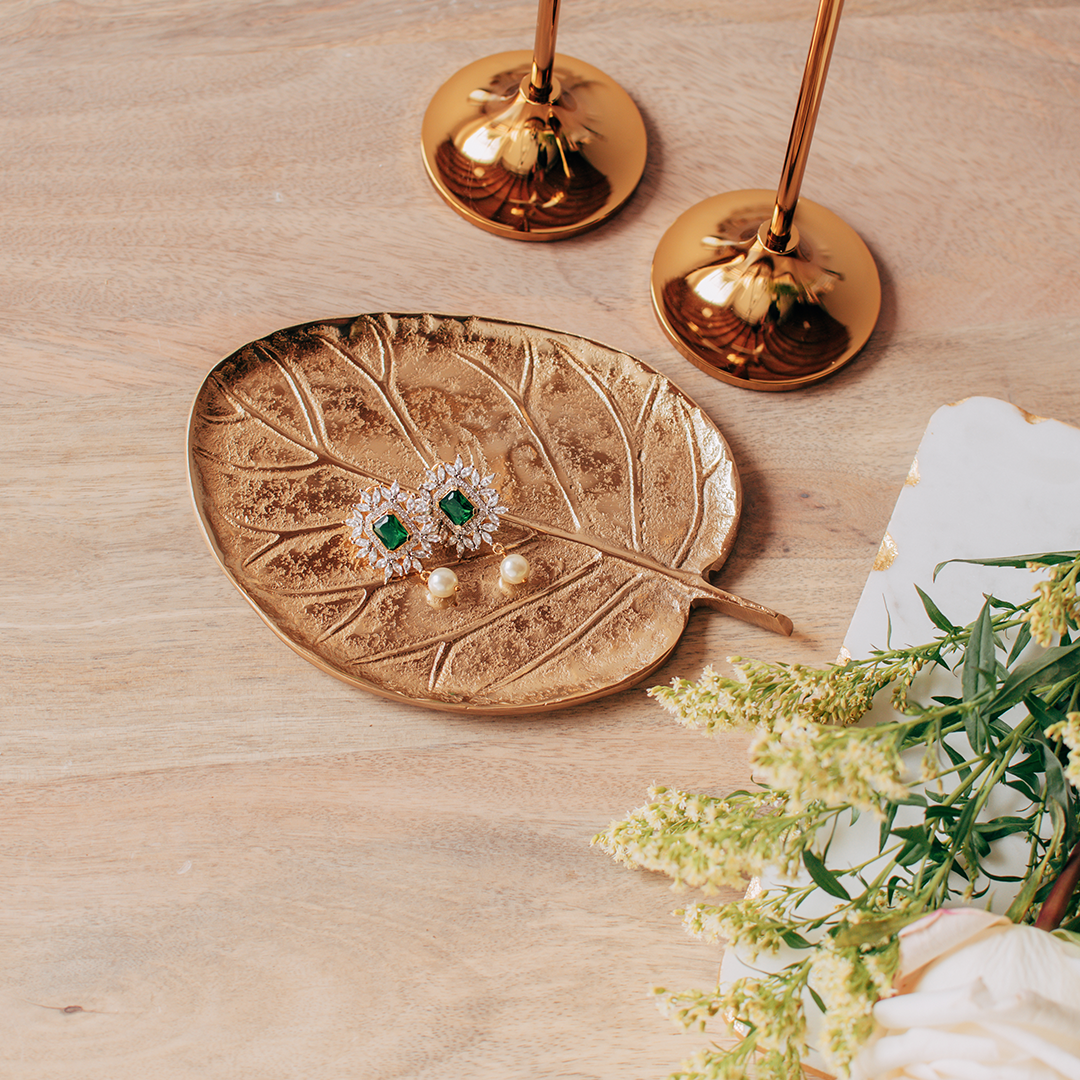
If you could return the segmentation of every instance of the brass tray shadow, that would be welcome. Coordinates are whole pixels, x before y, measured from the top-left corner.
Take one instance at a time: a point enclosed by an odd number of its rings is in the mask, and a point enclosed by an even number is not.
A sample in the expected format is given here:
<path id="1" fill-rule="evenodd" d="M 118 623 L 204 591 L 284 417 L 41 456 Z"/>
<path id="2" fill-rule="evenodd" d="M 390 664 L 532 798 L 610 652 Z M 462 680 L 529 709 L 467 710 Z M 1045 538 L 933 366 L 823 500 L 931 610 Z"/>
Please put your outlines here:
<path id="1" fill-rule="evenodd" d="M 188 460 L 193 500 L 209 545 L 230 579 L 274 632 L 309 662 L 355 686 L 395 700 L 456 712 L 504 714 L 547 710 L 597 698 L 642 680 L 663 662 L 679 640 L 692 606 L 704 605 L 783 633 L 792 632 L 788 618 L 711 586 L 704 575 L 724 562 L 733 542 L 741 505 L 740 481 L 728 445 L 700 408 L 662 375 L 628 354 L 576 336 L 476 317 L 376 314 L 299 325 L 246 345 L 214 367 L 195 398 L 189 425 Z M 458 560 L 453 549 L 436 549 L 426 566 L 453 566 L 461 584 L 455 605 L 435 609 L 418 574 L 388 581 L 357 558 L 345 520 L 363 490 L 379 483 L 416 491 L 428 467 L 458 457 L 491 474 L 508 510 L 496 538 L 506 550 L 525 554 L 533 570 L 511 596 L 499 588 L 499 556 L 485 547 Z"/>

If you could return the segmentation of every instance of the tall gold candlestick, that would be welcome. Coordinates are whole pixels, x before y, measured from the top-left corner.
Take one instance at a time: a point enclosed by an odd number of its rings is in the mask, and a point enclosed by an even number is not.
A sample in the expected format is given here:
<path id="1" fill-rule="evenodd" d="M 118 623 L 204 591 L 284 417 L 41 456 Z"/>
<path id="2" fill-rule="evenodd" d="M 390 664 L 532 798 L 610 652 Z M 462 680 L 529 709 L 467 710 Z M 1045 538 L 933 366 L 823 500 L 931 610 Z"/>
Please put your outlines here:
<path id="1" fill-rule="evenodd" d="M 880 311 L 881 283 L 871 254 L 859 235 L 829 210 L 799 196 L 844 0 L 820 0 L 787 150 L 775 199 L 763 190 L 732 191 L 703 201 L 679 217 L 660 240 L 652 266 L 653 304 L 664 331 L 683 355 L 711 375 L 744 387 L 761 390 L 788 390 L 821 380 L 849 361 L 868 340 Z"/>

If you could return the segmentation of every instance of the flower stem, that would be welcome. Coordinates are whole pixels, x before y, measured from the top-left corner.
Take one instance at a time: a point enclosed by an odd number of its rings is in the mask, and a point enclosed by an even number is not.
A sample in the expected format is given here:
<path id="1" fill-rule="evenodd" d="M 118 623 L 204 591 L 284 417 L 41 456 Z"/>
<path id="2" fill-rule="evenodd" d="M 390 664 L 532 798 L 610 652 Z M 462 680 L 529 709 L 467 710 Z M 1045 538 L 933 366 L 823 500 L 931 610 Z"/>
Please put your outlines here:
<path id="1" fill-rule="evenodd" d="M 1058 927 L 1066 915 L 1072 896 L 1080 879 L 1080 841 L 1078 841 L 1049 894 L 1041 906 L 1039 915 L 1034 924 L 1036 928 L 1050 931 Z"/>

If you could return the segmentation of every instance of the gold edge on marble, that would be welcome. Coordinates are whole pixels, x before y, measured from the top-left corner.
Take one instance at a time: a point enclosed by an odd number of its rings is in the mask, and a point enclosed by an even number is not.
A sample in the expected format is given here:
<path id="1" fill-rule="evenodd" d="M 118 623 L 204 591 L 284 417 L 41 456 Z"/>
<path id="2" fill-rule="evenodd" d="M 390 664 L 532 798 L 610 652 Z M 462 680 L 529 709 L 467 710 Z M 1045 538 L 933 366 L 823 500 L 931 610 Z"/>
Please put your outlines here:
<path id="1" fill-rule="evenodd" d="M 883 571 L 889 569 L 899 554 L 896 542 L 887 530 L 883 538 L 872 567 L 872 571 Z"/>

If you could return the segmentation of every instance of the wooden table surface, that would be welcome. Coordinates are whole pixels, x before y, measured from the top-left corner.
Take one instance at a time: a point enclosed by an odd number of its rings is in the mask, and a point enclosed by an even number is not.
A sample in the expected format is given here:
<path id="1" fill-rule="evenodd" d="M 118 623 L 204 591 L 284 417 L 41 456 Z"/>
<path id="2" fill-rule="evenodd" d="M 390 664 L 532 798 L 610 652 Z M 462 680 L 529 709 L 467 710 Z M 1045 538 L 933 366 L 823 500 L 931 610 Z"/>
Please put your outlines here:
<path id="1" fill-rule="evenodd" d="M 734 654 L 824 663 L 836 655 L 923 429 L 937 406 L 972 395 L 997 396 L 1037 415 L 1080 424 L 1080 231 L 1076 175 L 1080 142 L 1080 3 L 1069 0 L 851 0 L 844 15 L 803 192 L 853 224 L 878 258 L 885 290 L 881 320 L 865 351 L 833 379 L 796 394 L 754 394 L 708 378 L 670 348 L 649 308 L 648 266 L 662 232 L 688 206 L 719 191 L 776 184 L 813 20 L 811 0 L 567 2 L 558 47 L 612 74 L 641 106 L 651 139 L 649 164 L 633 202 L 601 231 L 553 245 L 525 245 L 485 235 L 449 212 L 428 183 L 419 158 L 419 119 L 437 86 L 471 59 L 532 44 L 535 6 L 491 0 L 9 0 L 0 10 L 0 364 L 0 859 L 0 1073 L 9 1080 L 661 1078 L 703 1040 L 679 1034 L 655 1011 L 648 988 L 709 985 L 719 953 L 682 935 L 665 879 L 624 870 L 587 844 L 592 834 L 643 800 L 652 781 L 714 791 L 747 782 L 742 738 L 711 743 L 676 726 L 638 689 L 547 716 L 479 720 L 385 702 L 332 679 L 282 646 L 223 575 L 202 540 L 188 493 L 185 456 L 187 411 L 206 371 L 241 344 L 295 322 L 384 310 L 468 313 L 553 327 L 610 343 L 657 367 L 701 403 L 729 439 L 746 491 L 742 528 L 718 585 L 789 614 L 797 630 L 790 640 L 699 610 L 656 682 Z"/>

